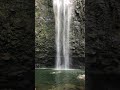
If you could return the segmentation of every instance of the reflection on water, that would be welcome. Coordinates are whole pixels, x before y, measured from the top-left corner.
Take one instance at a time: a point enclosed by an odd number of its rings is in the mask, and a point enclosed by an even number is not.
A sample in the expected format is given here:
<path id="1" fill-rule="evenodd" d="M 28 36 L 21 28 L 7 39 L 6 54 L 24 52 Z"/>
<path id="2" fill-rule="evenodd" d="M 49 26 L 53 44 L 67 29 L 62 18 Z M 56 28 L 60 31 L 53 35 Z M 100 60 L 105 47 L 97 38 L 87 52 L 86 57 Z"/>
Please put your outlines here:
<path id="1" fill-rule="evenodd" d="M 84 71 L 78 70 L 61 70 L 45 69 L 36 69 L 35 78 L 36 82 L 35 80 L 36 90 L 85 90 L 84 87 L 85 79 L 84 75 Z"/>

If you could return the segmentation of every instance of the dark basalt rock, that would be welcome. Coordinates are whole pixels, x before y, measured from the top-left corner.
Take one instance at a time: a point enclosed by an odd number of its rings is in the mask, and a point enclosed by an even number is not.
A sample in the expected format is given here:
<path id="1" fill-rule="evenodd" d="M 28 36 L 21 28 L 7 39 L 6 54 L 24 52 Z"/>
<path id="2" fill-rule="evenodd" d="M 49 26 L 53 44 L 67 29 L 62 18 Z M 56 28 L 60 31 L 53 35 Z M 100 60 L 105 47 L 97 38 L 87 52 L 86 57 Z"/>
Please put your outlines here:
<path id="1" fill-rule="evenodd" d="M 94 72 L 94 70 L 98 72 L 110 73 L 114 72 L 115 73 L 119 73 L 120 61 L 119 62 L 120 51 L 119 53 L 120 47 L 120 42 L 119 38 L 120 38 L 119 32 L 120 34 L 119 28 L 120 30 L 120 14 L 119 10 L 120 10 L 119 6 L 120 4 L 118 1 L 111 0 L 103 1 L 105 0 L 97 1 L 93 0 L 91 1 L 87 1 L 86 4 L 86 24 L 86 66 L 90 67 L 89 68 L 88 72 Z M 116 72 L 117 71 L 119 72 Z"/>
<path id="2" fill-rule="evenodd" d="M 30 87 L 29 90 L 33 90 L 34 82 L 34 36 L 34 0 L 0 0 L 0 90 L 18 90 L 25 89 L 27 90 L 29 86 Z"/>

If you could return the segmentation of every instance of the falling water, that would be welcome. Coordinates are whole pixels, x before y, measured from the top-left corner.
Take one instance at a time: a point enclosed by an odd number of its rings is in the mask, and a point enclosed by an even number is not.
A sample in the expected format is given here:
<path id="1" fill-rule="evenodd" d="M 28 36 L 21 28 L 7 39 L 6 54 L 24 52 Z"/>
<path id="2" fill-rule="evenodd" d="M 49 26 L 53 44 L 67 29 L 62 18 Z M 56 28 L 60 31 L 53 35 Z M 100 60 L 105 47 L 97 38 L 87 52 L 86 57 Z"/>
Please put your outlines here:
<path id="1" fill-rule="evenodd" d="M 69 41 L 70 37 L 69 39 L 70 29 L 71 17 L 72 7 L 71 0 L 53 0 L 53 7 L 55 16 L 55 20 L 56 36 L 56 69 L 69 69 L 70 67 L 70 46 Z"/>

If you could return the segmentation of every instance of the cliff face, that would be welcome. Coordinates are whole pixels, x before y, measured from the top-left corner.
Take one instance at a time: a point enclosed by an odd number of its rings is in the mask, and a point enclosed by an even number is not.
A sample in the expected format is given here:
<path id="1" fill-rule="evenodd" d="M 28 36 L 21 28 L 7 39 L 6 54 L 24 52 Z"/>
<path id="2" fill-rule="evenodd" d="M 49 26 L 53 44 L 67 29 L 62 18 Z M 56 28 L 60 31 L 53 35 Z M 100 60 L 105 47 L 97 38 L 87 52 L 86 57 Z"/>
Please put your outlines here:
<path id="1" fill-rule="evenodd" d="M 36 18 L 35 17 L 36 21 L 35 28 L 36 39 L 35 37 L 36 41 L 35 43 L 36 45 L 36 63 L 40 64 L 40 66 L 45 67 L 54 67 L 55 63 L 56 50 L 55 41 L 55 22 L 53 10 L 52 0 L 36 0 L 36 14 L 35 12 Z M 85 39 L 85 22 L 84 7 L 85 3 L 84 0 L 74 0 L 75 8 L 74 6 L 73 15 L 71 26 L 71 32 L 70 37 L 71 37 L 70 41 L 71 45 L 71 51 L 72 61 L 71 66 L 75 68 L 79 68 L 80 65 L 84 66 L 84 57 Z"/>
<path id="2" fill-rule="evenodd" d="M 102 1 L 96 0 L 98 1 L 93 0 L 91 1 L 87 1 L 86 4 L 86 62 L 87 60 L 86 65 L 89 73 L 90 72 L 95 72 L 104 73 L 102 72 L 108 73 L 113 72 L 118 73 L 120 69 L 119 70 L 120 64 L 120 44 L 120 8 L 120 2 L 116 0 L 105 0 L 107 1 L 101 0 Z"/>
<path id="3" fill-rule="evenodd" d="M 0 68 L 0 89 L 3 90 L 14 90 L 23 89 L 33 90 L 34 84 L 34 36 L 34 0 L 0 0 Z"/>
<path id="4" fill-rule="evenodd" d="M 35 12 L 36 17 L 35 20 L 36 18 L 35 25 L 35 31 L 36 37 L 35 35 L 36 43 L 35 41 L 36 51 L 36 63 L 38 63 L 44 66 L 49 66 L 54 65 L 55 55 L 55 39 L 54 41 L 55 36 L 54 21 L 54 17 L 53 17 L 54 15 L 52 5 L 52 1 L 50 0 L 36 0 L 36 6 L 35 4 L 36 8 L 35 7 L 36 11 L 36 14 Z"/>
<path id="5" fill-rule="evenodd" d="M 113 90 L 119 90 L 119 89 L 120 75 L 120 0 L 86 0 L 86 7 L 85 5 L 86 13 L 86 24 L 85 28 L 86 36 L 86 75 L 87 79 L 86 86 L 86 90 L 104 90 L 108 89 Z"/>

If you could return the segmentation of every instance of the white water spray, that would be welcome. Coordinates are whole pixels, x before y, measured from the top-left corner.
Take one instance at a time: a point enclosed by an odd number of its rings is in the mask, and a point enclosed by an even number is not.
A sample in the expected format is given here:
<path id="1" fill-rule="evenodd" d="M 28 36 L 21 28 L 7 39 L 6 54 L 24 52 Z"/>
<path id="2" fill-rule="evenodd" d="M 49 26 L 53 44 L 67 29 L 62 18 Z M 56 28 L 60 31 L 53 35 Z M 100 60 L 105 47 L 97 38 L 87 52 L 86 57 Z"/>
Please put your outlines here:
<path id="1" fill-rule="evenodd" d="M 55 17 L 55 21 L 56 37 L 56 69 L 69 69 L 70 67 L 70 46 L 69 42 L 70 36 L 69 38 L 70 30 L 71 19 L 72 9 L 72 5 L 71 0 L 53 0 L 53 6 Z"/>

